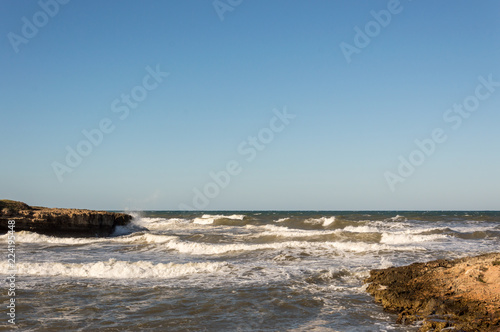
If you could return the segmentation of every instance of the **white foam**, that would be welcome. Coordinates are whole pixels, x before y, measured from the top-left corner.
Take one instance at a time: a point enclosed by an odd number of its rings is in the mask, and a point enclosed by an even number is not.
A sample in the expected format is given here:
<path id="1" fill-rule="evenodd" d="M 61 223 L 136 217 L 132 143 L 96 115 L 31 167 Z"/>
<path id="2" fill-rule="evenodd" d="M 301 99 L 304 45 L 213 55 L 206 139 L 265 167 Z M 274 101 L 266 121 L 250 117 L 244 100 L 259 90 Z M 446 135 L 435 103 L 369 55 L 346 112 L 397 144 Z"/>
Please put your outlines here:
<path id="1" fill-rule="evenodd" d="M 391 260 L 385 257 L 381 257 L 378 269 L 385 269 L 394 266 L 393 262 L 389 261 Z"/>
<path id="2" fill-rule="evenodd" d="M 394 248 L 388 244 L 401 244 L 415 242 L 421 242 L 429 240 L 429 237 L 447 237 L 443 235 L 426 235 L 418 236 L 407 234 L 395 234 L 385 233 L 380 244 L 373 244 L 361 242 L 333 242 L 289 241 L 266 243 L 210 243 L 182 241 L 176 236 L 147 233 L 139 233 L 113 238 L 59 238 L 22 231 L 17 234 L 18 238 L 17 241 L 27 243 L 44 243 L 60 245 L 75 245 L 97 243 L 147 244 L 157 244 L 162 248 L 170 250 L 175 250 L 181 253 L 193 255 L 217 255 L 240 251 L 249 251 L 279 249 L 324 249 L 336 251 L 343 251 L 360 252 L 384 250 L 407 250 L 403 247 Z M 309 230 L 294 230 L 283 227 L 270 225 L 266 225 L 268 235 L 280 235 L 284 237 L 295 237 L 314 236 L 337 233 L 338 230 L 333 231 Z M 408 247 L 410 251 L 415 247 Z M 267 234 L 265 232 L 256 235 Z"/>
<path id="3" fill-rule="evenodd" d="M 310 237 L 326 235 L 339 233 L 339 230 L 327 231 L 329 230 L 314 230 L 292 229 L 287 227 L 271 225 L 257 226 L 247 225 L 245 228 L 253 230 L 264 230 L 266 231 L 261 231 L 252 236 L 254 237 L 271 236 L 275 236 L 288 238 L 301 237 Z"/>
<path id="4" fill-rule="evenodd" d="M 216 220 L 213 218 L 205 218 L 201 217 L 203 218 L 195 218 L 193 221 L 194 224 L 200 224 L 204 225 L 213 224 L 213 222 Z"/>
<path id="5" fill-rule="evenodd" d="M 146 218 L 141 218 L 133 221 L 133 225 L 138 225 L 136 226 L 144 227 L 150 230 L 167 230 L 179 225 L 184 225 L 190 222 L 188 219 L 178 218 L 168 218 L 170 219 L 162 218 L 152 218 L 144 217 Z"/>
<path id="6" fill-rule="evenodd" d="M 133 220 L 140 219 L 142 218 L 143 212 L 144 211 L 126 211 L 126 213 L 132 216 Z"/>
<path id="7" fill-rule="evenodd" d="M 406 251 L 421 250 L 425 250 L 420 247 L 403 247 L 397 248 L 389 245 L 373 244 L 366 243 L 360 242 L 334 242 L 331 243 L 333 247 L 342 251 L 348 251 L 360 253 L 364 252 L 368 252 L 386 250 L 391 250 L 389 251 L 398 250 Z"/>
<path id="8" fill-rule="evenodd" d="M 87 244 L 110 241 L 108 238 L 81 238 L 63 237 L 59 237 L 49 236 L 27 231 L 16 232 L 16 242 L 21 243 L 38 243 L 61 244 L 74 245 L 83 244 Z M 7 239 L 7 234 L 0 237 L 2 240 Z"/>
<path id="9" fill-rule="evenodd" d="M 327 218 L 325 217 L 323 222 L 323 226 L 326 227 L 335 222 L 336 219 L 335 216 Z"/>
<path id="10" fill-rule="evenodd" d="M 148 244 L 162 244 L 174 240 L 178 239 L 176 236 L 162 235 L 147 233 L 143 233 L 145 234 L 136 235 L 125 237 L 115 238 L 111 240 L 114 242 L 125 243 Z"/>
<path id="11" fill-rule="evenodd" d="M 274 222 L 279 223 L 289 220 L 291 218 L 281 218 L 279 219 L 274 221 Z"/>
<path id="12" fill-rule="evenodd" d="M 407 233 L 387 233 L 383 232 L 380 243 L 389 244 L 405 244 L 414 243 L 431 242 L 433 241 L 447 239 L 449 236 L 442 234 L 422 235 Z"/>
<path id="13" fill-rule="evenodd" d="M 223 270 L 229 265 L 224 262 L 206 262 L 178 264 L 172 263 L 160 263 L 156 264 L 146 261 L 129 262 L 125 261 L 118 261 L 114 259 L 89 263 L 66 263 L 50 262 L 34 263 L 20 262 L 16 264 L 17 272 L 18 275 L 53 276 L 84 278 L 128 279 L 145 278 L 174 278 L 194 274 L 198 274 L 215 273 Z M 8 269 L 7 263 L 0 263 L 2 271 Z"/>
<path id="14" fill-rule="evenodd" d="M 406 234 L 419 234 L 425 232 L 437 231 L 447 229 L 444 227 L 420 228 L 412 228 L 408 229 L 406 228 L 412 226 L 402 227 L 394 227 L 394 223 L 393 225 L 389 224 L 381 222 L 382 223 L 374 223 L 368 226 L 348 226 L 343 229 L 344 231 L 356 233 L 383 233 Z M 401 231 L 402 228 L 405 228 L 405 230 Z M 396 225 L 400 224 L 395 224 Z"/>
<path id="15" fill-rule="evenodd" d="M 304 221 L 305 223 L 312 224 L 320 224 L 324 227 L 326 227 L 330 225 L 335 222 L 336 219 L 335 216 L 331 216 L 333 217 L 323 217 L 316 219 L 308 219 Z"/>
<path id="16" fill-rule="evenodd" d="M 126 236 L 107 238 L 90 238 L 54 237 L 26 231 L 21 231 L 16 233 L 16 241 L 19 243 L 39 243 L 44 244 L 67 245 L 75 245 L 99 243 L 141 243 L 145 244 L 150 243 L 164 243 L 178 238 L 174 236 L 152 234 L 148 233 L 134 234 Z M 7 235 L 2 235 L 0 238 L 7 238 Z"/>
<path id="17" fill-rule="evenodd" d="M 269 243 L 247 244 L 243 243 L 227 244 L 214 244 L 194 242 L 187 242 L 176 239 L 174 239 L 161 245 L 168 249 L 177 251 L 184 254 L 197 255 L 215 255 L 226 254 L 232 252 L 245 251 L 268 250 L 297 249 L 302 250 L 306 249 L 313 250 L 327 250 L 336 253 L 340 251 L 345 252 L 355 252 L 359 253 L 372 251 L 389 250 L 411 250 L 409 251 L 424 249 L 416 247 L 395 247 L 385 244 L 354 242 L 329 242 L 291 241 Z"/>
<path id="18" fill-rule="evenodd" d="M 156 218 L 150 217 L 142 217 L 141 219 L 140 217 L 140 222 L 146 224 L 151 224 L 161 222 L 168 222 L 169 220 L 169 219 L 157 217 Z M 172 218 L 175 219 L 177 218 Z"/>
<path id="19" fill-rule="evenodd" d="M 207 218 L 222 219 L 222 218 L 226 219 L 230 219 L 243 220 L 245 216 L 246 215 L 235 215 L 237 214 L 229 215 L 215 215 L 205 214 L 201 217 L 203 218 Z"/>
<path id="20" fill-rule="evenodd" d="M 243 220 L 245 216 L 246 215 L 235 215 L 237 214 L 229 215 L 215 215 L 205 214 L 200 218 L 195 218 L 192 223 L 199 224 L 206 224 L 204 225 L 213 224 L 215 220 L 223 219 Z"/>
<path id="21" fill-rule="evenodd" d="M 370 226 L 348 226 L 343 229 L 343 230 L 348 232 L 357 233 L 378 233 L 382 231 L 379 228 Z"/>
<path id="22" fill-rule="evenodd" d="M 389 218 L 390 220 L 395 221 L 407 221 L 407 218 L 403 216 L 399 215 L 397 215 L 394 217 Z"/>

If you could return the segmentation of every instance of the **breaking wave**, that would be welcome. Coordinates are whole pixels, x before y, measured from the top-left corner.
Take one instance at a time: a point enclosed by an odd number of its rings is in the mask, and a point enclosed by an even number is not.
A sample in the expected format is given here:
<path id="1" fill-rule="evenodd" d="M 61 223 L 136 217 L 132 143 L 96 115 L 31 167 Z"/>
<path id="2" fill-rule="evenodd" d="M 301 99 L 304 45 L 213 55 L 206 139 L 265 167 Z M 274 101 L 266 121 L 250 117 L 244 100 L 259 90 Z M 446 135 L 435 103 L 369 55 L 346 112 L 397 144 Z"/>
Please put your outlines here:
<path id="1" fill-rule="evenodd" d="M 27 263 L 21 262 L 16 264 L 17 270 L 17 274 L 22 275 L 49 276 L 54 276 L 84 278 L 128 279 L 159 278 L 174 278 L 194 274 L 216 273 L 223 270 L 229 264 L 222 262 L 191 262 L 183 264 L 167 263 L 166 264 L 160 263 L 155 264 L 151 262 L 147 261 L 130 262 L 126 261 L 119 261 L 115 259 L 108 260 L 89 263 L 83 263 L 35 262 Z M 2 270 L 7 270 L 8 268 L 6 263 L 0 264 Z"/>
<path id="2" fill-rule="evenodd" d="M 215 215 L 205 214 L 199 218 L 195 218 L 192 223 L 199 224 L 206 224 L 204 225 L 212 224 L 216 221 L 221 219 L 242 220 L 244 219 L 245 215 L 228 215 L 230 216 L 222 215 Z"/>

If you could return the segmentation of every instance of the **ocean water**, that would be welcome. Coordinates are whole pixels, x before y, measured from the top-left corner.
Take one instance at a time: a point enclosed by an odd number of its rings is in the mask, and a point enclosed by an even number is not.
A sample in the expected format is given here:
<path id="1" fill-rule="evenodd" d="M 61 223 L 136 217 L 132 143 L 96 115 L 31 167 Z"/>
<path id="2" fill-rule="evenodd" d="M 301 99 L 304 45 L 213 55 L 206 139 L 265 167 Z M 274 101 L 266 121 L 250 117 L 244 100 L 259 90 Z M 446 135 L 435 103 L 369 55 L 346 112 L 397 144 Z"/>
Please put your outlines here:
<path id="1" fill-rule="evenodd" d="M 8 325 L 6 315 L 0 320 L 0 330 L 41 331 L 358 331 L 416 331 L 418 326 L 403 326 L 395 323 L 397 315 L 384 312 L 365 291 L 363 281 L 369 274 L 369 270 L 445 258 L 451 259 L 495 251 L 500 249 L 500 212 L 226 212 L 174 212 L 148 211 L 134 214 L 134 223 L 126 227 L 119 227 L 111 238 L 59 238 L 22 231 L 17 232 L 16 247 L 17 274 L 16 285 L 16 326 Z M 0 272 L 5 281 L 8 267 L 6 257 L 0 264 Z M 7 235 L 0 235 L 0 246 L 7 248 Z M 3 291 L 3 303 L 7 304 L 7 293 Z"/>

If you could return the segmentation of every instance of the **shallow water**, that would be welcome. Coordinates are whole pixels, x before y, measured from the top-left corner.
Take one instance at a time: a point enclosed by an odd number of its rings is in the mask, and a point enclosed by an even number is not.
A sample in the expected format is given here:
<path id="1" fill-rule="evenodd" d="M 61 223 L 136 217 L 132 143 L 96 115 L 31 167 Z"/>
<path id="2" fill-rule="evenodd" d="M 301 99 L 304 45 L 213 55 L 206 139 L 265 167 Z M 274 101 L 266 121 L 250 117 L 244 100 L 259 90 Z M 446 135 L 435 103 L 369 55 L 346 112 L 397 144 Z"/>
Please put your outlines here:
<path id="1" fill-rule="evenodd" d="M 495 251 L 500 247 L 500 212 L 212 212 L 208 213 L 151 211 L 136 214 L 132 225 L 118 229 L 112 238 L 58 238 L 27 232 L 17 232 L 16 329 L 27 331 L 82 330 L 119 331 L 124 330 L 163 331 L 416 331 L 417 327 L 396 325 L 396 315 L 385 313 L 364 290 L 363 279 L 367 277 L 370 269 L 402 265 L 441 258 L 455 258 Z M 6 317 L 0 323 L 0 330 L 12 329 Z M 3 279 L 8 266 L 6 260 L 0 264 Z M 7 235 L 0 237 L 0 246 L 7 247 Z"/>

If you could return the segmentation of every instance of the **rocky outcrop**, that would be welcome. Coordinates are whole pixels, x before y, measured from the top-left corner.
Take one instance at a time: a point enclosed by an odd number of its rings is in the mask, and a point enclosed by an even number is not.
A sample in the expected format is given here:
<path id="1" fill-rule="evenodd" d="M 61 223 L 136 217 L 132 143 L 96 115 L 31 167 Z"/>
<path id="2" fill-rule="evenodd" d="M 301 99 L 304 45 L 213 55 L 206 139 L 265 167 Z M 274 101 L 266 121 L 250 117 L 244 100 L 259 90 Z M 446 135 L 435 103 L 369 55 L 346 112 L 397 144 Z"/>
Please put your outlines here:
<path id="1" fill-rule="evenodd" d="M 500 331 L 500 253 L 492 253 L 479 256 L 453 260 L 438 260 L 426 263 L 417 263 L 407 266 L 370 271 L 370 277 L 364 281 L 369 284 L 367 288 L 368 293 L 375 297 L 375 301 L 381 303 L 385 309 L 391 312 L 399 313 L 398 322 L 406 324 L 417 322 L 422 322 L 421 331 L 440 331 L 446 328 L 456 331 Z"/>
<path id="2" fill-rule="evenodd" d="M 125 225 L 131 221 L 132 217 L 123 213 L 119 213 L 78 209 L 65 209 L 55 208 L 33 207 L 21 202 L 6 200 L 0 200 L 0 232 L 7 232 L 9 220 L 15 220 L 15 230 L 19 231 L 23 230 L 35 232 L 48 235 L 63 236 L 79 236 L 83 237 L 100 236 L 109 236 L 114 230 L 116 226 Z"/>

